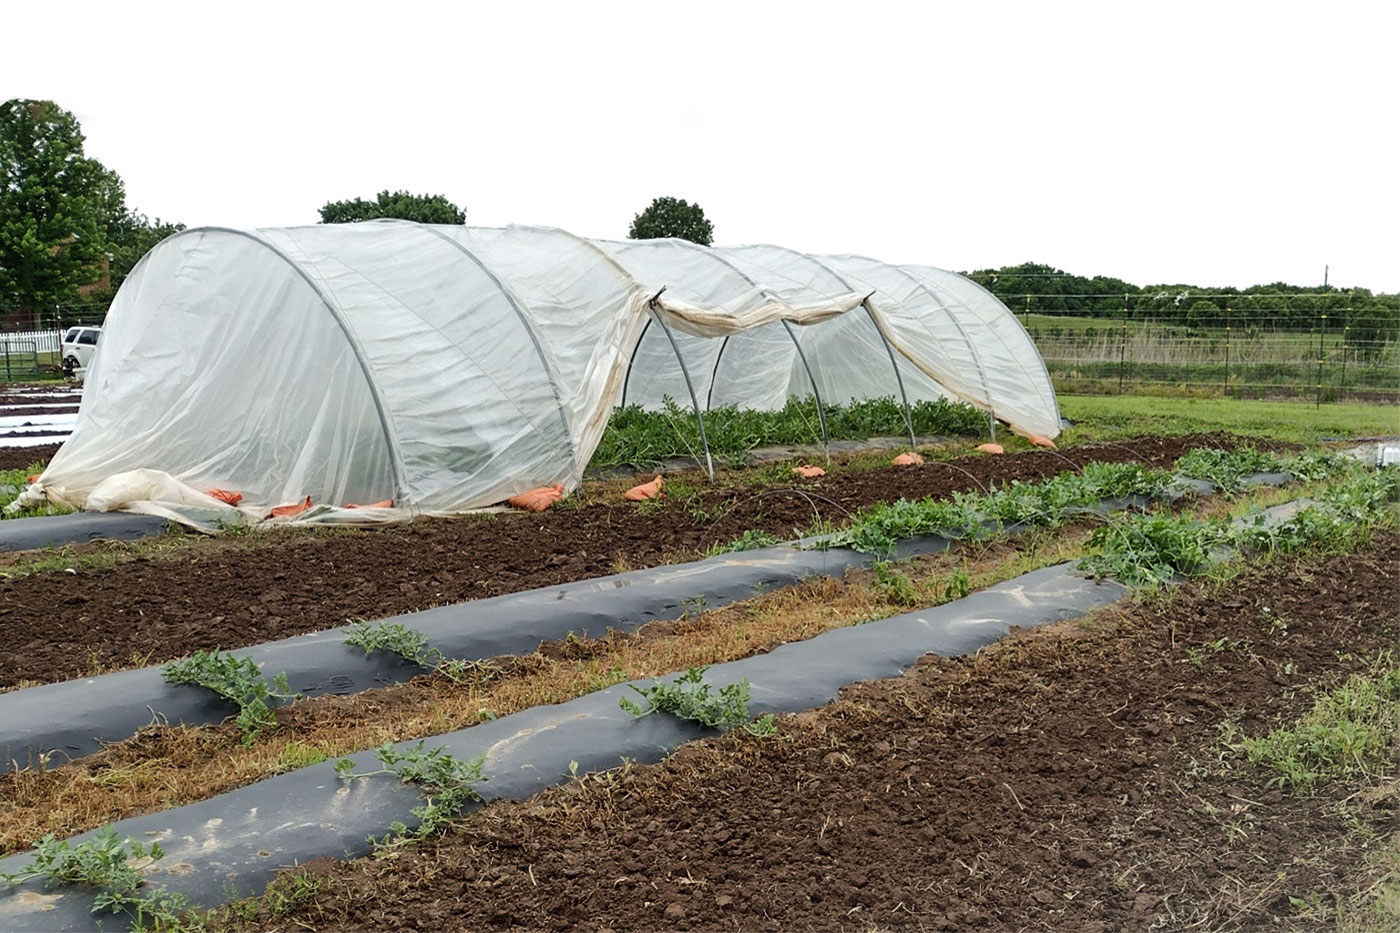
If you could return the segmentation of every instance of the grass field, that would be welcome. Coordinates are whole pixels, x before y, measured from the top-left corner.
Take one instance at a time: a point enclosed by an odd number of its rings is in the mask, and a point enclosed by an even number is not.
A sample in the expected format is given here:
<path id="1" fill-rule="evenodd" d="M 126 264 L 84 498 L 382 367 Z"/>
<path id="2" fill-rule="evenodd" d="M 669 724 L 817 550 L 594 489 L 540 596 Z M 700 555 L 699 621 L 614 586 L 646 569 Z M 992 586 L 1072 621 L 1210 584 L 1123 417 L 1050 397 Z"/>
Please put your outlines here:
<path id="1" fill-rule="evenodd" d="M 1060 394 L 1059 399 L 1062 415 L 1075 423 L 1062 437 L 1066 443 L 1148 434 L 1174 434 L 1221 430 L 1310 444 L 1321 440 L 1400 435 L 1400 408 L 1390 405 L 1335 403 L 1318 406 L 1305 402 L 1262 401 L 1213 398 L 1179 398 L 1132 396 L 1081 396 Z"/>

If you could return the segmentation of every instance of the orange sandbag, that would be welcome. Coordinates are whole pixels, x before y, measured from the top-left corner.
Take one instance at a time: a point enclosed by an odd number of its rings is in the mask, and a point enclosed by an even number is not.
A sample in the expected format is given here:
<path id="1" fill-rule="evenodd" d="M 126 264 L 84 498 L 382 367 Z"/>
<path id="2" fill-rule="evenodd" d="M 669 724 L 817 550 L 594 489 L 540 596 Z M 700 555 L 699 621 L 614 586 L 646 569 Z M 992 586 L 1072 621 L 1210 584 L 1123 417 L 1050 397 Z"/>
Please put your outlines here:
<path id="1" fill-rule="evenodd" d="M 564 490 L 562 485 L 556 485 L 535 488 L 508 499 L 506 503 L 514 507 L 530 511 L 541 512 L 546 510 L 564 498 Z"/>
<path id="2" fill-rule="evenodd" d="M 990 454 L 1004 454 L 1004 449 L 1001 445 L 993 443 L 984 443 L 976 447 L 976 450 Z"/>
<path id="3" fill-rule="evenodd" d="M 923 457 L 917 453 L 904 453 L 897 456 L 891 461 L 893 465 L 903 466 L 908 465 L 920 465 L 925 462 Z"/>
<path id="4" fill-rule="evenodd" d="M 633 501 L 642 501 L 657 498 L 661 493 L 664 482 L 662 475 L 658 475 L 650 482 L 638 485 L 628 490 L 624 495 L 626 499 Z"/>
<path id="5" fill-rule="evenodd" d="M 206 490 L 206 495 L 219 500 L 235 507 L 243 498 L 242 494 L 238 492 L 217 488 Z"/>
<path id="6" fill-rule="evenodd" d="M 1057 448 L 1054 442 L 1049 439 L 1042 436 L 1037 435 L 1029 437 L 1029 442 L 1033 445 L 1053 450 Z"/>
<path id="7" fill-rule="evenodd" d="M 815 466 L 804 465 L 792 468 L 793 473 L 803 478 L 816 478 L 826 475 L 826 471 L 820 467 Z"/>
<path id="8" fill-rule="evenodd" d="M 393 499 L 386 499 L 374 503 L 364 504 L 347 503 L 345 508 L 349 509 L 372 508 L 393 508 Z"/>
<path id="9" fill-rule="evenodd" d="M 273 508 L 267 517 L 271 518 L 286 517 L 298 515 L 308 510 L 312 507 L 312 501 L 310 496 L 307 496 L 304 501 L 296 503 L 278 506 Z"/>

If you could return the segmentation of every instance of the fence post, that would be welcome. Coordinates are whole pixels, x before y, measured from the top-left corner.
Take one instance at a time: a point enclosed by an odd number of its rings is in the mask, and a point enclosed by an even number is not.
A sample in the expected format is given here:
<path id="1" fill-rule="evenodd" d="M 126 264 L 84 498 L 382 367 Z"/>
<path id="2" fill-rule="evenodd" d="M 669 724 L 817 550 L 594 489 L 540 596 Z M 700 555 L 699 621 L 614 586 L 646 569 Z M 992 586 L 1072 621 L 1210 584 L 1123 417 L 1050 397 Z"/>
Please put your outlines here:
<path id="1" fill-rule="evenodd" d="M 1231 307 L 1227 301 L 1225 312 L 1225 358 L 1224 381 L 1224 397 L 1229 398 L 1230 358 L 1231 320 Z"/>
<path id="2" fill-rule="evenodd" d="M 1124 293 L 1123 318 L 1120 333 L 1120 355 L 1119 382 L 1118 391 L 1121 396 L 1124 391 L 1124 381 L 1126 365 L 1126 347 L 1129 295 Z"/>
<path id="3" fill-rule="evenodd" d="M 1322 391 L 1321 372 L 1323 361 L 1323 343 L 1325 335 L 1326 321 L 1327 316 L 1325 312 L 1320 313 L 1319 335 L 1319 339 L 1317 355 L 1316 378 L 1316 394 L 1315 407 L 1320 407 Z"/>
<path id="4" fill-rule="evenodd" d="M 1342 362 L 1338 400 L 1345 401 L 1346 385 L 1346 376 L 1349 333 L 1349 324 L 1345 324 L 1343 329 L 1342 346 Z M 1348 312 L 1348 322 L 1350 315 Z"/>

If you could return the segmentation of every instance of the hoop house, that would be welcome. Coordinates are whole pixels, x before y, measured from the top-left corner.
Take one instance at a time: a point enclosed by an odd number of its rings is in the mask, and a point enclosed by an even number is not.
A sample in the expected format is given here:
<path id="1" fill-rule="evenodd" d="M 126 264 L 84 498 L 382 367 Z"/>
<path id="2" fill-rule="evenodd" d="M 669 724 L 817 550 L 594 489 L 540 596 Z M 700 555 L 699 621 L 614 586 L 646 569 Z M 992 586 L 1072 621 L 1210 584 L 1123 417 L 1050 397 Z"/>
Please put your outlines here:
<path id="1" fill-rule="evenodd" d="M 720 404 L 773 410 L 793 395 L 814 395 L 827 404 L 877 396 L 965 399 L 1023 434 L 1058 434 L 1060 415 L 1042 360 L 1018 322 L 997 299 L 962 276 L 928 267 L 894 266 L 855 256 L 811 256 L 774 246 L 707 248 L 678 240 L 597 242 L 545 227 L 490 229 L 383 222 L 251 230 L 196 228 L 157 245 L 128 277 L 112 304 L 74 431 L 36 487 L 51 499 L 93 508 L 138 508 L 160 502 L 204 504 L 200 489 L 238 489 L 250 510 L 309 498 L 330 505 L 393 499 L 398 513 L 459 511 L 489 505 L 536 485 L 576 486 L 616 403 L 655 405 L 668 395 L 701 411 Z"/>

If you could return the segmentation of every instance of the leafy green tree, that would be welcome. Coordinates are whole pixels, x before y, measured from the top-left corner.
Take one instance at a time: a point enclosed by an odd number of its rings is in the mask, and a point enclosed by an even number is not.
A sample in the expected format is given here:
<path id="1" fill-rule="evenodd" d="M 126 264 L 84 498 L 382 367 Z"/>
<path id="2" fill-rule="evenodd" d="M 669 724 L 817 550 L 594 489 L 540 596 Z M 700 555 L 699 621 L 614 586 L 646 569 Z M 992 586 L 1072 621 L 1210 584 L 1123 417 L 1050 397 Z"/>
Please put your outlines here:
<path id="1" fill-rule="evenodd" d="M 153 247 L 164 238 L 185 229 L 184 223 L 167 223 L 158 218 L 151 220 L 146 215 L 129 209 L 126 204 L 124 184 L 116 172 L 101 168 L 101 180 L 99 187 L 110 268 L 111 290 L 116 291 L 139 260 Z"/>
<path id="2" fill-rule="evenodd" d="M 83 153 L 84 138 L 73 114 L 48 101 L 13 99 L 0 106 L 0 303 L 16 306 L 38 318 L 58 303 L 77 298 L 79 287 L 98 281 L 106 254 L 104 168 Z"/>
<path id="3" fill-rule="evenodd" d="M 1221 323 L 1222 316 L 1220 308 L 1213 301 L 1206 299 L 1193 301 L 1186 313 L 1186 322 L 1190 327 L 1200 328 L 1215 326 Z"/>
<path id="4" fill-rule="evenodd" d="M 374 201 L 355 199 L 329 202 L 320 208 L 321 224 L 352 223 L 384 218 L 394 218 L 429 224 L 465 224 L 465 209 L 453 205 L 444 195 L 415 195 L 405 191 L 390 192 L 385 190 L 379 193 Z"/>
<path id="5" fill-rule="evenodd" d="M 1400 304 L 1392 295 L 1388 306 L 1386 302 L 1387 296 L 1372 296 L 1368 294 L 1354 296 L 1355 305 L 1345 313 L 1348 343 L 1362 358 L 1373 359 L 1380 355 L 1386 343 L 1400 340 Z"/>
<path id="6" fill-rule="evenodd" d="M 676 237 L 706 246 L 711 245 L 713 238 L 713 226 L 699 205 L 670 197 L 658 197 L 644 210 L 634 217 L 627 237 L 633 239 L 644 239 Z"/>

